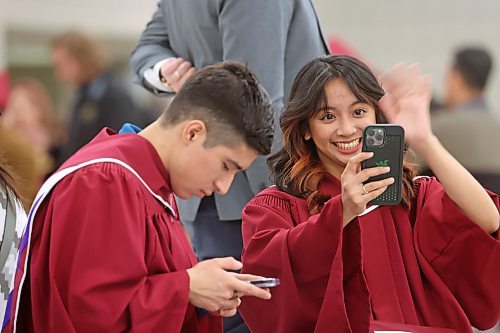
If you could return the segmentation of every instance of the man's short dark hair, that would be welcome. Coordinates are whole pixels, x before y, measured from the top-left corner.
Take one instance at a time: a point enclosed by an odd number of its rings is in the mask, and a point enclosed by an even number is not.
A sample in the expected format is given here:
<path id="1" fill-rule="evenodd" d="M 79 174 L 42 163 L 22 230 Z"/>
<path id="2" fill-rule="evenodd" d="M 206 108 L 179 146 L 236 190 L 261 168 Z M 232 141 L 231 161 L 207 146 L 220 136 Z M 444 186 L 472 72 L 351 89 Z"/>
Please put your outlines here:
<path id="1" fill-rule="evenodd" d="M 488 51 L 482 48 L 476 47 L 468 47 L 460 49 L 456 52 L 453 66 L 460 74 L 469 87 L 482 91 L 486 86 L 487 82 L 492 66 L 492 59 Z"/>
<path id="2" fill-rule="evenodd" d="M 254 149 L 260 154 L 265 155 L 269 154 L 273 140 L 274 128 L 274 116 L 269 97 L 247 66 L 237 62 L 226 61 L 206 67 L 194 74 L 184 85 L 161 116 L 163 126 L 174 125 L 186 120 L 195 119 L 203 121 L 207 128 L 207 139 L 206 146 L 225 145 L 231 147 L 241 142 L 245 142 L 250 147 Z"/>

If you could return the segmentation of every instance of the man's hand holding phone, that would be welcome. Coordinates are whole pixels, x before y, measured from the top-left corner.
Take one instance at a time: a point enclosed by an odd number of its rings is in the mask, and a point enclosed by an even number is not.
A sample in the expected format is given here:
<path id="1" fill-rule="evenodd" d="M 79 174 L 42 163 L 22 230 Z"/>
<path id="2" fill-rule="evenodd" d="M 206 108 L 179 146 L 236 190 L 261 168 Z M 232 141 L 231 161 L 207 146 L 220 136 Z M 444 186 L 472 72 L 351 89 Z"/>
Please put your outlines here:
<path id="1" fill-rule="evenodd" d="M 268 288 L 262 288 L 248 282 L 251 281 L 258 281 L 264 279 L 263 277 L 249 274 L 241 274 L 227 271 L 229 270 L 239 270 L 242 266 L 240 262 L 230 257 L 218 258 L 203 261 L 186 270 L 189 276 L 189 299 L 190 303 L 197 307 L 207 310 L 208 312 L 222 316 L 233 316 L 236 312 L 236 308 L 241 304 L 240 297 L 247 296 L 252 296 L 264 299 L 270 299 L 271 295 Z"/>

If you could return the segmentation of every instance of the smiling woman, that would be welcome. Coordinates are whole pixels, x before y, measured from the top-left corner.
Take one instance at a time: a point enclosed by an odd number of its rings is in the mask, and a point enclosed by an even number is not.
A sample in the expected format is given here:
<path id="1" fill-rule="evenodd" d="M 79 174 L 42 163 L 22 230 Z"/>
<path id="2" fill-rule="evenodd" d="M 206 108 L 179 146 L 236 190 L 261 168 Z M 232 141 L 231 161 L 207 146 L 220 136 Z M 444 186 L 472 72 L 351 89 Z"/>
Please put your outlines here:
<path id="1" fill-rule="evenodd" d="M 500 315 L 498 280 L 500 276 L 500 256 L 498 236 L 499 201 L 497 196 L 484 190 L 456 160 L 442 147 L 430 130 L 429 112 L 430 88 L 428 77 L 420 75 L 418 67 L 400 65 L 381 77 L 380 84 L 370 70 L 360 61 L 348 56 L 327 56 L 312 61 L 302 68 L 296 79 L 280 120 L 284 147 L 268 160 L 276 185 L 263 191 L 249 202 L 243 212 L 243 271 L 279 278 L 282 284 L 273 290 L 273 298 L 268 302 L 252 299 L 243 300 L 241 313 L 252 332 L 367 332 L 377 330 L 445 333 L 470 331 L 470 323 L 477 327 L 486 328 L 495 325 Z M 406 161 L 404 166 L 403 203 L 391 206 L 370 206 L 369 202 L 384 192 L 394 179 L 389 177 L 367 182 L 371 177 L 388 174 L 389 167 L 382 165 L 361 169 L 361 163 L 371 158 L 373 153 L 361 152 L 362 132 L 365 125 L 376 123 L 396 123 L 404 127 L 407 143 L 426 159 L 442 183 L 433 178 L 414 178 L 415 168 Z"/>
<path id="2" fill-rule="evenodd" d="M 292 88 L 295 98 L 289 102 L 286 108 L 287 116 L 280 119 L 283 135 L 284 149 L 272 157 L 269 161 L 277 186 L 303 195 L 307 200 L 311 212 L 318 212 L 325 199 L 316 189 L 325 169 L 339 179 L 349 159 L 360 153 L 362 132 L 366 125 L 376 123 L 387 123 L 387 119 L 377 103 L 385 95 L 377 80 L 366 65 L 351 57 L 339 56 L 331 58 L 321 58 L 306 65 L 296 78 L 296 82 Z M 416 174 L 416 165 L 404 160 L 404 173 L 403 200 L 408 206 L 413 192 L 412 180 Z M 409 155 L 407 147 L 405 153 Z M 307 90 L 302 87 L 309 86 Z"/>

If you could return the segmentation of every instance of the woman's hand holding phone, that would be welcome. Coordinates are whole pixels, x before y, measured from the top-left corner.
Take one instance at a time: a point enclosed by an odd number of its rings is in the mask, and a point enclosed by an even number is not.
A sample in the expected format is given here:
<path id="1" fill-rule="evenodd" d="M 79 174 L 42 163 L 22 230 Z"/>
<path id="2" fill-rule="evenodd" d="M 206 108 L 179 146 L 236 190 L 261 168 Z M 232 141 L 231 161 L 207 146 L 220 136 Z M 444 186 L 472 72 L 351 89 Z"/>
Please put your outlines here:
<path id="1" fill-rule="evenodd" d="M 380 195 L 386 190 L 388 186 L 394 182 L 394 178 L 391 177 L 384 179 L 364 184 L 370 177 L 386 174 L 390 171 L 390 167 L 377 167 L 361 170 L 361 162 L 370 159 L 374 154 L 370 152 L 362 152 L 349 160 L 341 176 L 342 190 L 343 214 L 343 225 L 346 225 L 365 210 L 368 203 Z"/>

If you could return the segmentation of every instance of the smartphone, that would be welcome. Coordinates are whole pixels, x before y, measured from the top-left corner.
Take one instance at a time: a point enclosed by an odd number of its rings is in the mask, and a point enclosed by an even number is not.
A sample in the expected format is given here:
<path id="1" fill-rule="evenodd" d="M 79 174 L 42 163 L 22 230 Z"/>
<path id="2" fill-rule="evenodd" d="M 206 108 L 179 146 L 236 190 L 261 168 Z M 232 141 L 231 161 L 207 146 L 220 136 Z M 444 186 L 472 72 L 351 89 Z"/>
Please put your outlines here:
<path id="1" fill-rule="evenodd" d="M 263 288 L 269 288 L 278 286 L 280 284 L 280 280 L 277 278 L 265 278 L 261 279 L 253 280 L 246 281 L 258 287 Z"/>
<path id="2" fill-rule="evenodd" d="M 404 141 L 404 130 L 400 125 L 386 124 L 367 125 L 363 130 L 362 149 L 363 152 L 374 152 L 373 158 L 361 162 L 361 168 L 363 169 L 380 166 L 390 166 L 390 172 L 388 173 L 369 178 L 365 183 L 393 177 L 395 181 L 380 195 L 368 203 L 370 205 L 395 205 L 399 204 L 401 200 L 403 167 Z"/>

